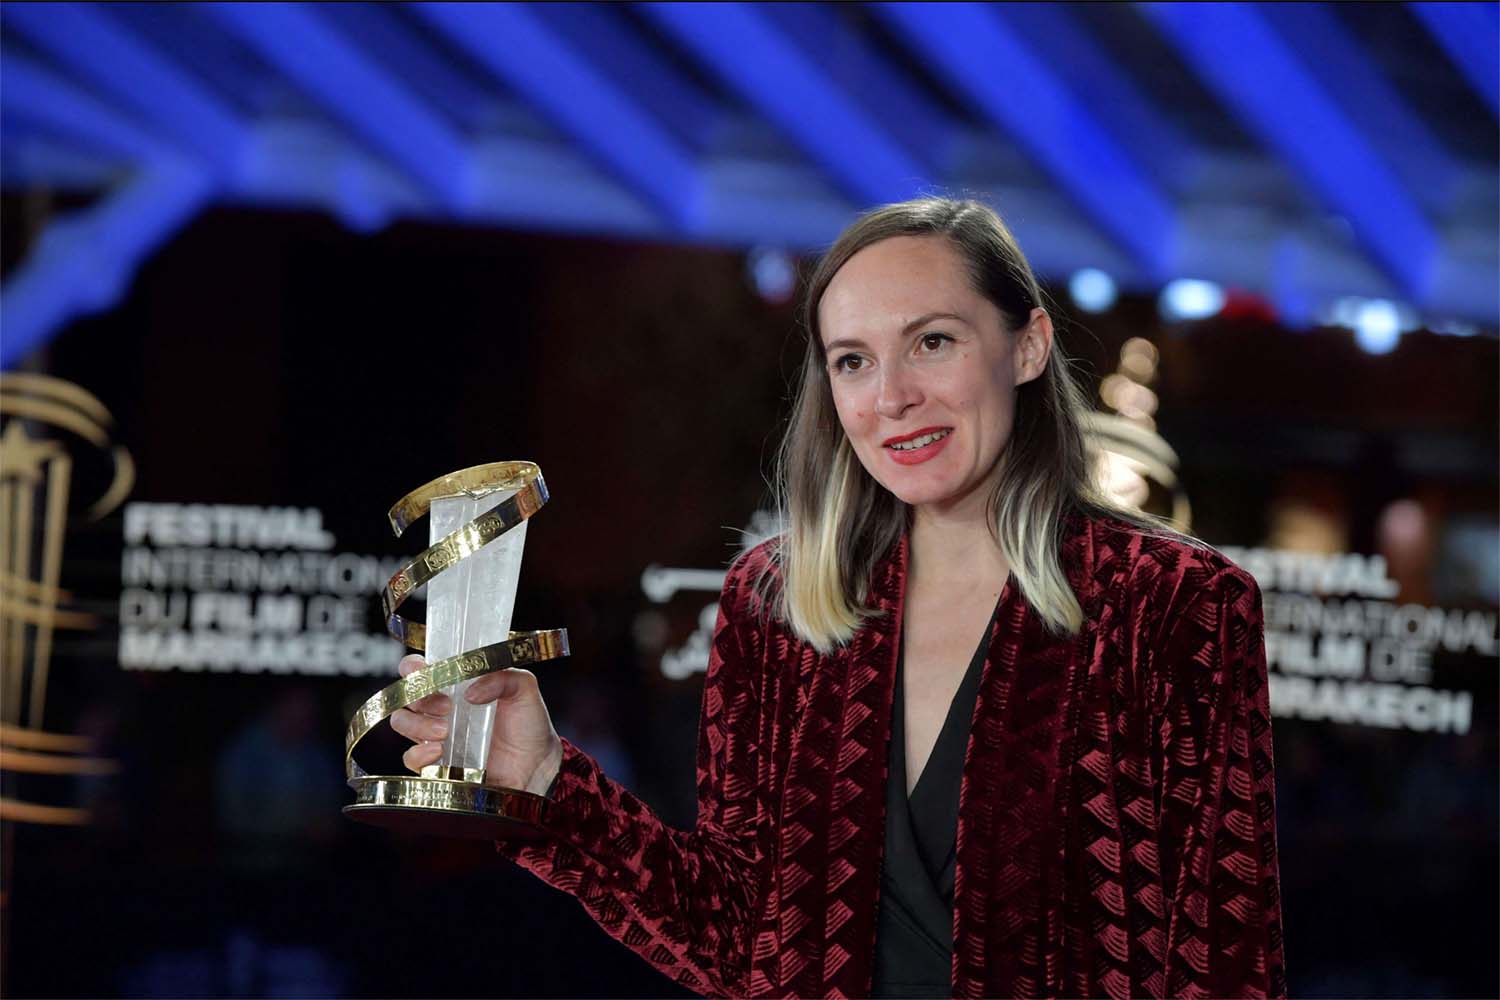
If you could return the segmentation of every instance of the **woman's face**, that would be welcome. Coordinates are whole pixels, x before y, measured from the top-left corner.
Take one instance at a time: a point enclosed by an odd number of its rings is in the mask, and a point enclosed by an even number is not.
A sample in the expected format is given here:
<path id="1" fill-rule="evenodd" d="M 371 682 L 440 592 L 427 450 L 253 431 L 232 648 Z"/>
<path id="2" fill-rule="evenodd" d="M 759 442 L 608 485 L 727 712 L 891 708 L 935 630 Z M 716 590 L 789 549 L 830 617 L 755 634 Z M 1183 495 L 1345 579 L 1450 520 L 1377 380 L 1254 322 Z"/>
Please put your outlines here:
<path id="1" fill-rule="evenodd" d="M 875 480 L 908 505 L 946 510 L 968 503 L 983 504 L 1013 426 L 1016 387 L 1042 374 L 1050 351 L 1052 328 L 1045 311 L 1037 308 L 1024 328 L 1008 332 L 997 307 L 973 288 L 963 261 L 947 240 L 939 237 L 894 237 L 859 250 L 834 276 L 818 305 L 818 318 L 833 398 L 844 431 L 861 463 Z"/>

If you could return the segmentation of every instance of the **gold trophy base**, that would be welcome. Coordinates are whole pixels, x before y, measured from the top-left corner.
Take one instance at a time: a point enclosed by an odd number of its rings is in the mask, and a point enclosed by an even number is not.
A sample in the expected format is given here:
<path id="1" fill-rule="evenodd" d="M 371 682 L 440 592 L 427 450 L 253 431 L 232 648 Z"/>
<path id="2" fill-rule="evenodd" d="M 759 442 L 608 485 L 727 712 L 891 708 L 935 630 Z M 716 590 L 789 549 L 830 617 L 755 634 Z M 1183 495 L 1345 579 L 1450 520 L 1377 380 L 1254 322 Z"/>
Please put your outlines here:
<path id="1" fill-rule="evenodd" d="M 407 834 L 482 839 L 541 840 L 548 802 L 544 797 L 520 790 L 499 788 L 467 781 L 414 777 L 370 777 L 364 778 L 356 789 L 356 802 L 342 809 L 350 819 Z"/>

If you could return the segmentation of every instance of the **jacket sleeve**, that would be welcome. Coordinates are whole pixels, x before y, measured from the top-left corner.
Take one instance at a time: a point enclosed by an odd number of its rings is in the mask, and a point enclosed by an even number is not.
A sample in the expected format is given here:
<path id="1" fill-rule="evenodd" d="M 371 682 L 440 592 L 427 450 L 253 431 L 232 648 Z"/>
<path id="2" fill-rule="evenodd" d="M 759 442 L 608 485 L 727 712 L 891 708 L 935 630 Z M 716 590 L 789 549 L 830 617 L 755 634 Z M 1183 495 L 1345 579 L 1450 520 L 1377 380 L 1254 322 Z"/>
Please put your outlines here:
<path id="1" fill-rule="evenodd" d="M 743 557 L 729 572 L 721 598 L 704 689 L 697 757 L 698 816 L 692 831 L 669 828 L 645 803 L 603 774 L 595 760 L 565 740 L 562 767 L 552 791 L 546 840 L 532 843 L 500 842 L 498 850 L 549 884 L 575 896 L 602 928 L 684 987 L 708 995 L 744 995 L 762 867 L 758 835 L 764 812 L 757 776 L 761 640 L 754 605 L 754 575 Z"/>
<path id="2" fill-rule="evenodd" d="M 1166 624 L 1169 634 L 1158 659 L 1163 685 L 1156 722 L 1163 779 L 1161 790 L 1162 872 L 1167 893 L 1166 995 L 1211 997 L 1286 996 L 1277 859 L 1271 729 L 1260 595 L 1252 577 L 1226 562 L 1192 592 Z"/>

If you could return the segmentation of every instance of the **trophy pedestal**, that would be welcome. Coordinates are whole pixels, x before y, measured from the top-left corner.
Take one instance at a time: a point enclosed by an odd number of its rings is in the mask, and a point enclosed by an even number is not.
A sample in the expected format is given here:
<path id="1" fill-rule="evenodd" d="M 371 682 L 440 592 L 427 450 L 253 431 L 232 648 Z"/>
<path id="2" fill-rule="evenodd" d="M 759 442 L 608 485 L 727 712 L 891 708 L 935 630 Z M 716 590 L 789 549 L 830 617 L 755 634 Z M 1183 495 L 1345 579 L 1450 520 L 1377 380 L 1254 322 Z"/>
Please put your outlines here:
<path id="1" fill-rule="evenodd" d="M 421 805 L 402 801 L 410 798 L 410 780 L 404 778 L 400 784 L 375 779 L 365 790 L 370 801 L 345 806 L 343 811 L 350 819 L 406 834 L 478 839 L 534 840 L 543 838 L 541 826 L 548 801 L 541 796 L 517 790 L 495 788 L 471 783 L 430 779 L 432 798 Z"/>

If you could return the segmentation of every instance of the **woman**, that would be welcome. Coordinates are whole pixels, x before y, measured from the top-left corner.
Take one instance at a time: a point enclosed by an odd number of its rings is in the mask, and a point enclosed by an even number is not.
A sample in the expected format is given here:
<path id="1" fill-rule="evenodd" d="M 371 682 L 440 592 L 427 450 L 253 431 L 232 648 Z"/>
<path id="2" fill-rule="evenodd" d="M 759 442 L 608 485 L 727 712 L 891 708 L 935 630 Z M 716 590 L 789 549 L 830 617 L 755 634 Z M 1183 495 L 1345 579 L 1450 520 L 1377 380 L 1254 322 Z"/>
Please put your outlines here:
<path id="1" fill-rule="evenodd" d="M 787 533 L 743 555 L 727 574 L 706 682 L 699 753 L 699 818 L 693 831 L 673 830 L 553 731 L 532 675 L 512 670 L 475 681 L 467 697 L 501 702 L 489 761 L 491 781 L 552 796 L 549 840 L 499 849 L 549 883 L 575 894 L 605 929 L 683 985 L 707 994 L 766 996 L 1282 995 L 1285 990 L 1276 866 L 1270 732 L 1258 592 L 1252 579 L 1214 552 L 1112 506 L 1090 486 L 1076 414 L 1081 407 L 1029 265 L 999 218 L 979 203 L 926 199 L 879 208 L 854 223 L 824 257 L 810 281 L 804 374 L 779 466 Z M 440 695 L 392 719 L 414 741 L 441 741 L 448 706 Z M 417 742 L 404 757 L 414 770 L 437 759 L 437 744 Z"/>

